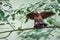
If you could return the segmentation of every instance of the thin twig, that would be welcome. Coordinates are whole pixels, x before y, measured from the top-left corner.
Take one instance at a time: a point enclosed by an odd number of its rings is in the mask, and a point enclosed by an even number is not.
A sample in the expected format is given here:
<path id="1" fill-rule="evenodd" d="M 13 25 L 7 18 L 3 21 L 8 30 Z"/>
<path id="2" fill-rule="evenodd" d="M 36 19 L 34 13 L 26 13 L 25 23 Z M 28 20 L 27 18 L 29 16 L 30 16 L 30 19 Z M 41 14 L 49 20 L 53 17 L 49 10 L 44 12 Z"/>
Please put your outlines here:
<path id="1" fill-rule="evenodd" d="M 11 32 L 7 35 L 8 36 L 2 37 L 0 39 L 2 39 L 6 38 L 10 36 L 12 32 L 17 31 L 21 31 L 25 30 L 36 29 L 34 28 L 24 28 L 26 29 L 22 29 L 18 30 L 20 29 L 11 30 L 0 32 L 0 34 L 3 33 Z M 53 31 L 53 29 L 50 33 L 49 31 L 49 34 Z M 48 28 L 53 28 L 54 27 L 50 27 Z M 49 36 L 48 34 L 47 38 Z M 47 28 L 49 27 L 45 27 Z M 56 26 L 56 28 L 57 28 L 57 27 Z M 59 26 L 59 28 L 60 28 L 60 27 Z M 45 39 L 46 39 L 46 38 L 45 37 Z"/>
<path id="2" fill-rule="evenodd" d="M 13 30 L 9 30 L 1 32 L 0 31 L 0 35 L 2 33 L 12 32 L 17 31 L 26 30 L 35 29 L 33 28 L 27 28 L 25 29 L 19 29 L 21 30 L 17 29 Z"/>
<path id="3" fill-rule="evenodd" d="M 9 37 L 12 32 L 11 30 L 10 32 L 7 36 L 3 37 L 0 38 L 1 39 L 3 39 Z"/>
<path id="4" fill-rule="evenodd" d="M 55 36 L 50 33 L 56 29 L 53 29 L 52 31 L 48 33 L 48 34 L 45 38 L 44 40 L 46 40 L 50 34 L 52 36 Z"/>
<path id="5" fill-rule="evenodd" d="M 21 30 L 17 29 L 13 30 L 9 30 L 1 32 L 0 31 L 0 35 L 2 33 L 12 32 L 17 31 L 22 31 L 27 30 L 36 29 L 34 28 L 27 28 L 23 29 L 19 29 Z M 44 27 L 47 28 L 60 28 L 60 27 Z M 44 28 L 40 28 L 38 29 L 42 29 Z"/>
<path id="6" fill-rule="evenodd" d="M 14 30 L 15 30 L 14 27 L 16 26 L 11 25 L 8 20 L 7 21 L 9 24 L 13 29 Z"/>

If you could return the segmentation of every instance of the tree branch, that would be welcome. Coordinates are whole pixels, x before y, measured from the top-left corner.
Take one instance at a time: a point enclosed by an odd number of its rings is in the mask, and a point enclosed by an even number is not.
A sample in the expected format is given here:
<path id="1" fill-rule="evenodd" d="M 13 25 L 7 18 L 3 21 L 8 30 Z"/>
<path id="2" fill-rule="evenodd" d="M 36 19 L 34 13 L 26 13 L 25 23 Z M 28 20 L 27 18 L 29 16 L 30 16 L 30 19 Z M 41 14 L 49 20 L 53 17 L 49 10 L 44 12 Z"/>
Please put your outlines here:
<path id="1" fill-rule="evenodd" d="M 15 26 L 10 24 L 8 20 L 7 19 L 8 24 L 12 27 L 13 30 L 16 30 L 14 28 Z"/>
<path id="2" fill-rule="evenodd" d="M 12 31 L 10 31 L 10 32 L 7 36 L 3 37 L 0 38 L 1 39 L 3 39 L 9 37 L 11 35 Z"/>
<path id="3" fill-rule="evenodd" d="M 1 33 L 5 33 L 10 32 L 7 36 L 3 37 L 0 38 L 1 39 L 2 39 L 6 38 L 10 36 L 12 32 L 17 31 L 21 31 L 25 30 L 36 29 L 34 28 L 24 28 L 26 29 L 21 29 L 9 30 L 1 32 L 0 31 L 0 35 Z M 53 27 L 44 27 L 47 28 L 55 28 Z M 56 28 L 60 28 L 60 27 L 54 27 Z M 53 29 L 50 33 L 49 31 L 49 34 L 53 31 Z M 40 29 L 40 28 L 39 27 L 39 29 Z M 41 27 L 41 29 L 42 29 L 42 28 Z M 47 37 L 48 37 L 48 36 L 47 35 Z M 46 38 L 45 37 L 45 39 L 46 39 Z"/>
<path id="4" fill-rule="evenodd" d="M 56 29 L 53 29 L 52 31 L 48 33 L 48 35 L 43 39 L 46 40 L 50 34 L 52 36 L 55 36 L 50 33 Z M 59 26 L 59 28 L 60 28 L 60 27 Z"/>
<path id="5" fill-rule="evenodd" d="M 20 31 L 23 30 L 21 31 L 26 30 L 35 29 L 33 28 L 27 28 L 25 29 L 19 29 L 21 30 L 17 29 L 13 30 L 9 30 L 1 32 L 0 31 L 0 35 L 2 33 L 12 32 L 16 31 Z"/>
<path id="6" fill-rule="evenodd" d="M 29 30 L 34 29 L 36 28 L 24 28 L 26 29 L 21 29 L 9 30 L 1 32 L 0 31 L 0 35 L 2 33 L 12 32 L 17 31 Z M 60 28 L 60 27 L 53 27 L 49 26 L 51 27 L 44 27 L 47 28 Z M 42 27 L 41 29 L 43 29 Z M 39 27 L 39 29 L 40 29 L 40 28 Z"/>

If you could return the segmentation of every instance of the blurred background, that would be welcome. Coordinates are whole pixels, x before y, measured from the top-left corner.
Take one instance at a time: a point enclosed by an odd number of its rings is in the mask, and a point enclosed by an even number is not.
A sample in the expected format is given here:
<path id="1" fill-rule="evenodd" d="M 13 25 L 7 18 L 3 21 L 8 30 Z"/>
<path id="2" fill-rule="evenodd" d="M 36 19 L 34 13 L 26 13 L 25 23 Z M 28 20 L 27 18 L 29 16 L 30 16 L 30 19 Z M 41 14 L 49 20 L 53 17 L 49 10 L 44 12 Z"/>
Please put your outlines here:
<path id="1" fill-rule="evenodd" d="M 54 28 L 53 30 L 52 28 L 43 28 L 43 29 L 39 29 L 39 30 L 35 29 L 34 30 L 27 30 L 26 31 L 24 30 L 24 31 L 15 31 L 10 34 L 10 36 L 7 37 L 7 38 L 1 38 L 1 37 L 3 37 L 9 34 L 9 32 L 8 33 L 1 33 L 2 32 L 4 31 L 12 30 L 14 28 L 14 29 L 19 29 L 19 28 L 22 28 L 23 29 L 23 28 L 33 28 L 34 25 L 34 20 L 28 19 L 26 18 L 26 16 L 29 13 L 35 10 L 35 11 L 38 11 L 38 12 L 43 12 L 43 11 L 51 11 L 55 13 L 55 15 L 46 19 L 43 20 L 50 25 L 53 25 L 53 26 L 60 26 L 60 0 L 0 0 L 0 40 L 60 40 L 60 29 L 59 28 Z M 51 34 L 49 34 L 51 32 Z M 49 35 L 49 36 L 46 36 Z M 1 11 L 1 10 L 3 10 Z M 2 12 L 3 11 L 3 13 Z M 22 32 L 20 33 L 20 32 Z M 30 37 L 30 36 L 32 36 Z M 38 7 L 39 6 L 39 7 Z M 36 9 L 36 10 L 35 9 Z M 1 14 L 2 13 L 2 14 Z M 11 26 L 12 26 L 12 27 Z"/>

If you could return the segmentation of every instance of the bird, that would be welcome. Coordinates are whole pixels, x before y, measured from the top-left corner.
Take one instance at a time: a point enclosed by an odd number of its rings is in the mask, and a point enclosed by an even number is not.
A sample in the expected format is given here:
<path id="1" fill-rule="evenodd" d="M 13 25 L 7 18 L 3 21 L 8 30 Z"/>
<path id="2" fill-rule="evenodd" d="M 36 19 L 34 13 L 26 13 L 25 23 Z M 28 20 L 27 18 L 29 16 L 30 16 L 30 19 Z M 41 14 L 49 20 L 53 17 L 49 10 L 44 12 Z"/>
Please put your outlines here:
<path id="1" fill-rule="evenodd" d="M 54 15 L 56 13 L 51 12 L 47 12 L 43 11 L 45 12 L 32 12 L 28 14 L 27 13 L 27 18 L 34 20 L 34 28 L 40 28 L 38 29 L 43 28 L 47 27 L 48 24 L 44 22 L 44 18 L 45 19 L 49 17 Z"/>

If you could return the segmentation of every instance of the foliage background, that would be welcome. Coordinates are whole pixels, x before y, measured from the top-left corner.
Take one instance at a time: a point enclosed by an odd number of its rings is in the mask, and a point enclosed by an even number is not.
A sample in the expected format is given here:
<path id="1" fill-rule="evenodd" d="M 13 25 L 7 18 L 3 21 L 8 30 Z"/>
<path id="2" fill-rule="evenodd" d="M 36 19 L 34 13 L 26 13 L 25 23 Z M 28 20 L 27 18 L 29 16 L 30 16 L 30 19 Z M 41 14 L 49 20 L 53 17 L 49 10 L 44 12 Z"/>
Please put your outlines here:
<path id="1" fill-rule="evenodd" d="M 0 40 L 60 40 L 60 30 L 59 32 L 60 29 L 59 28 L 55 28 L 57 26 L 60 26 L 60 1 L 58 0 L 0 0 L 0 36 Z M 34 21 L 26 18 L 26 15 L 30 12 L 35 10 L 36 11 L 41 11 L 39 12 L 46 11 L 52 11 L 56 13 L 55 15 L 49 18 L 44 20 L 46 22 L 50 25 L 52 25 L 54 28 L 47 28 L 39 29 L 25 30 L 22 31 L 19 29 L 24 28 L 33 28 L 34 24 Z M 7 33 L 1 33 L 2 32 L 8 30 L 6 31 L 10 30 L 14 30 L 17 29 L 21 31 L 10 32 L 10 35 L 6 38 L 4 37 L 8 35 L 6 34 L 9 34 L 9 32 Z M 51 8 L 51 6 L 52 6 L 52 7 Z M 4 38 L 1 38 L 2 37 Z"/>

